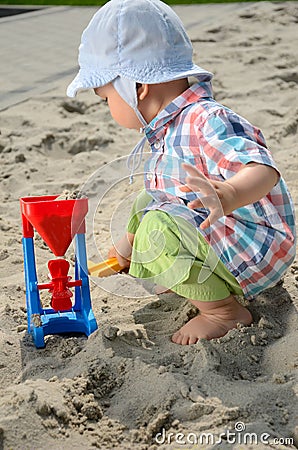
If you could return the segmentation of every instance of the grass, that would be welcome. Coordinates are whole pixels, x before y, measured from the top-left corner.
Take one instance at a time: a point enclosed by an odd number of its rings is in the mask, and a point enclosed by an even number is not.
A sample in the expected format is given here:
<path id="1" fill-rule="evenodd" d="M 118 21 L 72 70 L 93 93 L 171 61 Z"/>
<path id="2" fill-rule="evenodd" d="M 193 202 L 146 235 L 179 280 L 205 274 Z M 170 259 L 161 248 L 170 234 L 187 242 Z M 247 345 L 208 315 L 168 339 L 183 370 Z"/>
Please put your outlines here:
<path id="1" fill-rule="evenodd" d="M 25 1 L 19 0 L 3 0 L 5 1 L 0 0 L 0 5 L 26 5 L 30 6 L 43 5 L 59 5 L 64 6 L 62 5 L 83 6 L 99 6 L 104 4 L 107 2 L 104 0 L 84 0 L 86 1 L 78 0 L 64 0 L 60 1 L 50 0 L 38 0 L 34 1 L 26 0 Z M 219 3 L 223 3 L 247 1 L 257 1 L 255 0 L 165 0 L 165 3 L 170 4 L 192 4 Z"/>

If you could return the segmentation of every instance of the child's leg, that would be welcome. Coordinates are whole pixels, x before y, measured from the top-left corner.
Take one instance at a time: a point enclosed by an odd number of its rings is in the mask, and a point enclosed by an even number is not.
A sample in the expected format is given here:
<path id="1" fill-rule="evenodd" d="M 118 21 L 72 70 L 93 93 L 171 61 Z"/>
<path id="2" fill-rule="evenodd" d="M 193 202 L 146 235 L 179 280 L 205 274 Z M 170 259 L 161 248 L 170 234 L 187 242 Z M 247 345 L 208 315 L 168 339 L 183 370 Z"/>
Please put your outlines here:
<path id="1" fill-rule="evenodd" d="M 171 217 L 163 211 L 149 211 L 144 217 L 135 235 L 130 274 L 139 278 L 150 278 L 154 282 L 162 285 L 187 298 L 202 311 L 200 315 L 193 319 L 173 335 L 172 341 L 181 344 L 191 344 L 202 338 L 210 339 L 222 336 L 230 329 L 236 327 L 238 322 L 248 325 L 252 320 L 249 311 L 237 302 L 233 294 L 239 295 L 243 294 L 237 281 L 218 258 L 212 249 L 200 234 L 193 227 L 183 220 Z"/>
<path id="2" fill-rule="evenodd" d="M 148 204 L 152 201 L 152 197 L 144 190 L 142 190 L 138 195 L 135 200 L 131 209 L 127 227 L 127 231 L 130 233 L 135 234 L 140 224 L 145 210 Z"/>

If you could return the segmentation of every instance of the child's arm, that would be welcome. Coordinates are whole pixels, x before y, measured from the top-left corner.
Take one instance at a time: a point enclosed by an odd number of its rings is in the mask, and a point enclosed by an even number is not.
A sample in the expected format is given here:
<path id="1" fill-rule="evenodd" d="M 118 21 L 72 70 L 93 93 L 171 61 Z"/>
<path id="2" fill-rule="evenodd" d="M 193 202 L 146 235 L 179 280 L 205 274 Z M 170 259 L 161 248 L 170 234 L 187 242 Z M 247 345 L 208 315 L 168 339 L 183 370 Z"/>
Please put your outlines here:
<path id="1" fill-rule="evenodd" d="M 116 257 L 120 266 L 123 267 L 129 267 L 130 265 L 130 259 L 132 251 L 132 247 L 135 235 L 131 233 L 127 232 L 126 233 L 109 251 L 108 254 L 108 258 Z"/>
<path id="2" fill-rule="evenodd" d="M 200 172 L 195 167 L 188 164 L 183 164 L 182 167 L 191 175 L 186 177 L 187 186 L 181 187 L 181 191 L 191 191 L 203 193 L 203 198 L 192 201 L 188 205 L 192 210 L 201 207 L 210 209 L 210 214 L 206 220 L 201 225 L 202 230 L 207 228 L 222 216 L 230 214 L 234 210 L 243 206 L 256 202 L 266 195 L 274 186 L 278 182 L 279 176 L 278 172 L 273 168 L 269 166 L 256 163 L 249 163 L 242 168 L 239 172 L 228 180 L 222 182 L 209 180 Z"/>

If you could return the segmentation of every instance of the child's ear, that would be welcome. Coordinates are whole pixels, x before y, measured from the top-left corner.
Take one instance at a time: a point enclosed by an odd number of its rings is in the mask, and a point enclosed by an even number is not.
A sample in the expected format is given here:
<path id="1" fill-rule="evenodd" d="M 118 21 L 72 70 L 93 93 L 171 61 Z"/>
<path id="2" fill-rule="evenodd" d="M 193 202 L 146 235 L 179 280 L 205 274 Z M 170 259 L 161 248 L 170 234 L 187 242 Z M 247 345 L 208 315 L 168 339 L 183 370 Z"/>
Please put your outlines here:
<path id="1" fill-rule="evenodd" d="M 137 95 L 138 99 L 142 101 L 143 100 L 148 96 L 149 90 L 149 85 L 147 84 L 139 84 L 138 82 L 137 87 Z"/>

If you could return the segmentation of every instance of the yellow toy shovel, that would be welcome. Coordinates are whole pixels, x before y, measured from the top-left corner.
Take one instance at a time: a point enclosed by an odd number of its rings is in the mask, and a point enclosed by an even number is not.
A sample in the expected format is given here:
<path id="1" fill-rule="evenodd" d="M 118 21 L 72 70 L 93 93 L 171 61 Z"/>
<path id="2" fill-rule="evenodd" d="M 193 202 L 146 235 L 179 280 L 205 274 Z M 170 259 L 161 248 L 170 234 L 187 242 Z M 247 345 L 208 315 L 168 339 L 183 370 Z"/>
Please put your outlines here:
<path id="1" fill-rule="evenodd" d="M 118 264 L 117 258 L 113 257 L 106 260 L 102 262 L 97 264 L 92 262 L 93 261 L 88 261 L 88 272 L 90 276 L 105 277 L 115 274 L 115 272 L 119 272 L 124 269 L 123 267 Z"/>

